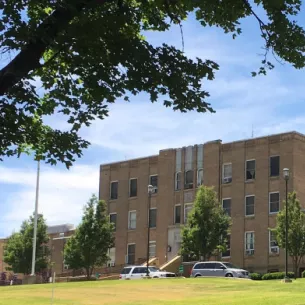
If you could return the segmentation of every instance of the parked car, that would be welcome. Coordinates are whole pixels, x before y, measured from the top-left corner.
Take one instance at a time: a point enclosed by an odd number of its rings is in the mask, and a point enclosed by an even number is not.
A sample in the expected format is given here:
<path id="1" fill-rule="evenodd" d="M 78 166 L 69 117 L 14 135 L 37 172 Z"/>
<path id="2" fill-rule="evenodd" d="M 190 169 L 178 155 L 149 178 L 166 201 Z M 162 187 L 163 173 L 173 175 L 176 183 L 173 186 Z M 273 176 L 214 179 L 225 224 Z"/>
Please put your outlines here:
<path id="1" fill-rule="evenodd" d="M 146 276 L 147 268 L 148 267 L 142 266 L 127 266 L 129 267 L 124 267 L 120 275 L 120 279 L 125 280 L 141 279 L 142 278 Z M 170 272 L 162 271 L 155 267 L 151 266 L 149 266 L 149 276 L 153 278 L 165 278 L 176 277 L 175 273 Z"/>
<path id="2" fill-rule="evenodd" d="M 226 262 L 212 262 L 208 261 L 210 262 L 197 262 L 192 268 L 190 276 L 193 277 L 209 276 L 212 277 L 230 277 L 245 278 L 249 278 L 249 272 L 245 270 L 239 268 L 230 263 Z"/>

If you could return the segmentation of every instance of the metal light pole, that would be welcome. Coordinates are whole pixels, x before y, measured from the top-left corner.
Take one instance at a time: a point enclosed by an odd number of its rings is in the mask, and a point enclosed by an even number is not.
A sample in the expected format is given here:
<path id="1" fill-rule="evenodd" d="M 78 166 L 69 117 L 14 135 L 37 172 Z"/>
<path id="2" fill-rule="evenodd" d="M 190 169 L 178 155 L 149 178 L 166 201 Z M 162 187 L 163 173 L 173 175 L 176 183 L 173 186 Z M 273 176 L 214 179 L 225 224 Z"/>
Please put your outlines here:
<path id="1" fill-rule="evenodd" d="M 32 260 L 32 264 L 31 275 L 34 276 L 35 274 L 35 270 L 36 254 L 36 250 L 37 232 L 37 228 L 38 214 L 38 210 L 39 192 L 39 186 L 40 168 L 40 160 L 38 160 L 37 167 L 37 171 L 36 190 L 35 206 L 34 219 L 34 226 L 33 241 Z"/>
<path id="2" fill-rule="evenodd" d="M 147 238 L 147 258 L 146 275 L 148 278 L 149 274 L 149 255 L 150 237 L 150 221 L 149 216 L 151 204 L 151 196 L 153 192 L 154 187 L 152 185 L 148 185 L 148 217 Z"/>
<path id="3" fill-rule="evenodd" d="M 285 281 L 289 282 L 290 280 L 288 276 L 288 186 L 289 174 L 289 170 L 288 168 L 284 168 L 283 171 L 283 176 L 285 180 L 286 187 L 286 191 L 285 214 L 285 276 L 284 281 Z"/>

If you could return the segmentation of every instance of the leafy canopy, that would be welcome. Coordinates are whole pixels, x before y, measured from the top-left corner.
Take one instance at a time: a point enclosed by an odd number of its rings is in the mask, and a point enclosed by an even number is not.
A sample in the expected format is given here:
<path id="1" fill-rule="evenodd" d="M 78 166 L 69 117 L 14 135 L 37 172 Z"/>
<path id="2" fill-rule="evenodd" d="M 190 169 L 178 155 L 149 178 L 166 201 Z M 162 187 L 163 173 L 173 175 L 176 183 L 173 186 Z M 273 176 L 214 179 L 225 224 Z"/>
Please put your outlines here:
<path id="1" fill-rule="evenodd" d="M 296 192 L 288 193 L 288 244 L 287 242 L 288 249 L 288 253 L 292 258 L 295 275 L 297 275 L 297 271 L 301 260 L 305 254 L 305 216 L 304 212 L 301 208 Z M 284 208 L 280 211 L 277 217 L 277 227 L 273 230 L 276 234 L 276 238 L 278 243 L 281 248 L 286 248 L 286 238 L 285 234 L 286 224 L 286 205 L 284 200 L 283 203 Z"/>
<path id="2" fill-rule="evenodd" d="M 86 269 L 87 277 L 89 279 L 95 267 L 103 266 L 108 260 L 108 250 L 114 246 L 113 224 L 110 223 L 109 218 L 106 212 L 106 206 L 104 201 L 99 201 L 95 195 L 93 195 L 85 207 L 81 223 L 76 230 L 74 235 L 69 239 L 65 246 L 64 255 L 65 264 L 69 265 L 69 268 L 74 269 Z"/>
<path id="3" fill-rule="evenodd" d="M 141 92 L 149 93 L 151 103 L 162 99 L 165 106 L 183 112 L 193 110 L 200 112 L 214 111 L 206 99 L 209 95 L 204 89 L 203 80 L 214 80 L 214 72 L 219 68 L 217 63 L 210 60 L 188 59 L 182 51 L 166 44 L 155 47 L 145 40 L 145 31 L 167 31 L 172 23 L 180 25 L 193 11 L 203 30 L 208 26 L 218 26 L 235 37 L 242 32 L 240 20 L 249 16 L 257 20 L 266 53 L 257 72 L 265 74 L 267 69 L 274 67 L 268 56 L 269 51 L 273 52 L 278 58 L 288 62 L 297 68 L 303 68 L 305 63 L 304 51 L 305 45 L 305 31 L 295 21 L 301 9 L 301 0 L 284 0 L 280 1 L 268 0 L 228 0 L 224 1 L 204 0 L 67 0 L 60 1 L 48 0 L 0 1 L 0 51 L 8 60 L 0 71 L 0 157 L 18 155 L 28 147 L 36 151 L 36 157 L 52 164 L 61 161 L 69 168 L 76 157 L 80 157 L 84 148 L 88 147 L 89 143 L 78 135 L 80 128 L 89 125 L 95 118 L 104 119 L 108 114 L 107 105 L 120 98 L 129 101 L 129 93 L 135 95 Z M 63 130 L 47 126 L 44 122 L 45 117 L 58 114 L 66 118 L 67 124 Z M 262 17 L 256 11 L 262 11 Z"/>
<path id="4" fill-rule="evenodd" d="M 181 254 L 198 259 L 202 257 L 205 260 L 209 259 L 215 252 L 218 248 L 225 248 L 226 242 L 225 238 L 228 234 L 230 223 L 230 217 L 225 212 L 220 205 L 216 193 L 213 188 L 209 187 L 201 186 L 197 192 L 193 208 L 188 217 L 186 226 L 182 230 L 182 239 Z"/>
<path id="5" fill-rule="evenodd" d="M 10 236 L 4 249 L 4 262 L 10 266 L 6 269 L 17 273 L 30 274 L 31 270 L 32 259 L 33 241 L 34 221 L 34 217 L 31 216 L 30 218 L 22 223 L 21 227 L 19 232 L 14 233 Z M 47 268 L 48 264 L 49 250 L 48 246 L 49 238 L 47 234 L 47 226 L 44 219 L 42 215 L 39 215 L 37 225 L 37 240 L 35 272 L 39 272 Z"/>

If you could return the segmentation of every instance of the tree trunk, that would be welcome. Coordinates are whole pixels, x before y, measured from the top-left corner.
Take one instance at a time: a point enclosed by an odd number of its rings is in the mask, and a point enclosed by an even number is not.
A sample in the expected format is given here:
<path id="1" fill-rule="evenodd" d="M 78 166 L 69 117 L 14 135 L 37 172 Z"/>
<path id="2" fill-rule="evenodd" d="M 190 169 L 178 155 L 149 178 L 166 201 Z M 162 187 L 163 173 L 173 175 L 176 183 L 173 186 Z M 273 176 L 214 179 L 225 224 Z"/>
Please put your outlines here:
<path id="1" fill-rule="evenodd" d="M 91 269 L 89 268 L 90 267 L 86 268 L 86 274 L 87 280 L 90 280 L 91 275 L 90 272 Z"/>
<path id="2" fill-rule="evenodd" d="M 108 0 L 79 0 L 75 2 L 74 6 L 68 4 L 65 8 L 60 6 L 37 27 L 36 32 L 30 40 L 13 60 L 0 70 L 0 96 L 6 94 L 12 86 L 25 77 L 32 71 L 38 69 L 40 66 L 40 60 L 45 52 L 54 42 L 59 33 L 66 29 L 70 22 L 88 5 L 97 3 L 102 4 Z"/>

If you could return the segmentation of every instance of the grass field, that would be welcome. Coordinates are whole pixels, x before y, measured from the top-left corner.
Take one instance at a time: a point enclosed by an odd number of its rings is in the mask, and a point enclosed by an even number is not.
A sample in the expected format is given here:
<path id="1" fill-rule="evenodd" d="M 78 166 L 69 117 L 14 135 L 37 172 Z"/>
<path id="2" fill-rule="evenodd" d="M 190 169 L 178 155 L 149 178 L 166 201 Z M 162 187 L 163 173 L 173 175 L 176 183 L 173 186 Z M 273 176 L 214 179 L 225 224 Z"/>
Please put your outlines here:
<path id="1" fill-rule="evenodd" d="M 297 305 L 305 305 L 305 280 L 297 280 L 289 284 L 285 284 L 278 281 L 253 281 L 229 279 L 218 279 L 202 278 L 200 279 L 147 280 L 129 281 L 108 281 L 55 284 L 54 297 L 54 305 L 107 305 L 115 304 L 124 305 L 129 304 L 140 305 L 144 304 L 146 305 L 165 304 L 182 305 L 186 304 L 191 305 L 226 305 L 230 304 L 245 305 L 259 304 L 270 305 L 288 305 L 292 304 Z M 26 285 L 18 286 L 0 287 L 0 304 L 21 305 L 40 305 L 51 304 L 50 300 L 51 296 L 51 285 Z"/>

